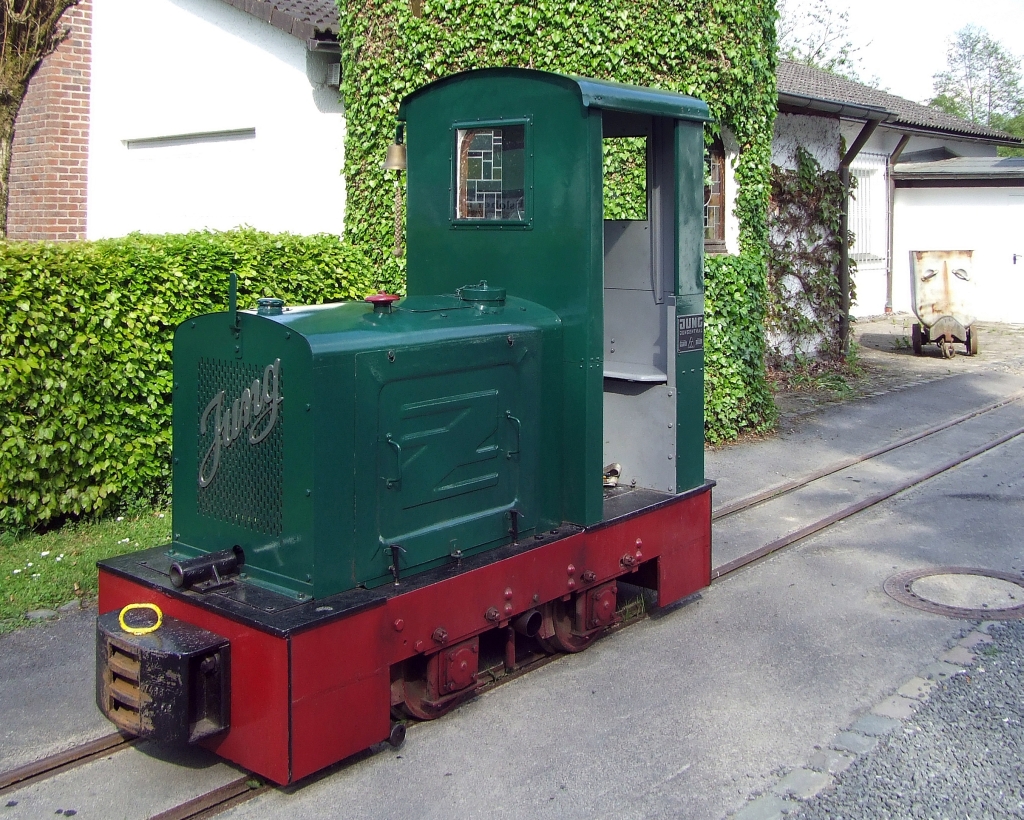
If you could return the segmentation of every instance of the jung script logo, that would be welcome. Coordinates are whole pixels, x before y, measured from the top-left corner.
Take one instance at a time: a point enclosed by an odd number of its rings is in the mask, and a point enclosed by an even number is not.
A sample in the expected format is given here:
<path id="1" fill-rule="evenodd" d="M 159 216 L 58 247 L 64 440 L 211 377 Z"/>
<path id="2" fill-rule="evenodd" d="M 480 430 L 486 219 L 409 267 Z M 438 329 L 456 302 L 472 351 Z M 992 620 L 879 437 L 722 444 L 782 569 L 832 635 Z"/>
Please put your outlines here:
<path id="1" fill-rule="evenodd" d="M 201 488 L 209 486 L 216 476 L 220 462 L 222 448 L 229 448 L 245 431 L 249 445 L 257 445 L 267 438 L 277 422 L 280 404 L 283 400 L 279 393 L 281 359 L 277 359 L 265 368 L 262 380 L 256 379 L 229 405 L 226 401 L 226 391 L 220 390 L 205 408 L 200 419 L 200 435 L 205 435 L 209 426 L 213 428 L 213 439 L 199 467 L 198 483 Z"/>

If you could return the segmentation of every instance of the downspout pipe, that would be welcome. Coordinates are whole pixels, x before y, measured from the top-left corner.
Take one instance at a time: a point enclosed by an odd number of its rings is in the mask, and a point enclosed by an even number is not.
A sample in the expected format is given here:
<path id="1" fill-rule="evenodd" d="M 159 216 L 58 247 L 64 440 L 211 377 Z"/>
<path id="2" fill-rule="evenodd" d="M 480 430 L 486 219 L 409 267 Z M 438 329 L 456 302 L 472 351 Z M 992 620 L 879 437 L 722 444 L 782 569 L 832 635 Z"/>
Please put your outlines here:
<path id="1" fill-rule="evenodd" d="M 876 118 L 872 117 L 866 121 L 856 139 L 840 162 L 839 171 L 843 192 L 840 222 L 840 235 L 842 239 L 840 246 L 840 258 L 838 275 L 841 294 L 840 335 L 841 351 L 844 356 L 849 352 L 850 308 L 850 280 L 849 257 L 849 205 L 850 183 L 850 165 L 879 125 L 884 116 Z"/>
<path id="2" fill-rule="evenodd" d="M 886 295 L 885 314 L 891 314 L 893 310 L 893 276 L 894 258 L 893 254 L 894 232 L 894 213 L 895 191 L 894 168 L 911 138 L 909 134 L 903 133 L 896 147 L 887 160 L 887 190 L 888 194 L 887 205 L 887 238 Z"/>

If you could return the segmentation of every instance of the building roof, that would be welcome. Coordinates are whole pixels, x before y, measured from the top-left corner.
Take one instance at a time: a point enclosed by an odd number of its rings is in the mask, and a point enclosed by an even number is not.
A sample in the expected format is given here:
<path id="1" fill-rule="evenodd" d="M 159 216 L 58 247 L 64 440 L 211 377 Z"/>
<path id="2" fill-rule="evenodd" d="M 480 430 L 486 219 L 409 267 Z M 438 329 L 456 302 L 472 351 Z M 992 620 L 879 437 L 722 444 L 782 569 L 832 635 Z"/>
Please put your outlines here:
<path id="1" fill-rule="evenodd" d="M 995 180 L 1024 180 L 1024 157 L 959 157 L 937 161 L 901 163 L 895 166 L 894 177 L 898 179 Z"/>
<path id="2" fill-rule="evenodd" d="M 944 112 L 847 79 L 826 71 L 790 61 L 780 60 L 777 72 L 780 107 L 819 110 L 857 119 L 878 119 L 895 128 L 903 127 L 918 132 L 933 132 L 1013 145 L 1023 144 L 1024 140 L 995 129 L 980 125 Z"/>
<path id="3" fill-rule="evenodd" d="M 780 60 L 777 75 L 780 108 L 819 111 L 857 119 L 876 119 L 895 127 L 903 127 L 911 130 L 960 135 L 968 138 L 1013 145 L 1024 144 L 1023 140 L 1010 135 L 847 79 L 826 71 L 790 61 Z M 334 0 L 223 0 L 231 5 L 257 17 L 315 47 L 319 45 L 334 45 L 339 31 L 338 13 Z"/>
<path id="4" fill-rule="evenodd" d="M 334 0 L 223 0 L 229 4 L 258 18 L 285 32 L 305 41 L 311 46 L 318 42 L 336 43 L 339 26 L 337 7 Z"/>

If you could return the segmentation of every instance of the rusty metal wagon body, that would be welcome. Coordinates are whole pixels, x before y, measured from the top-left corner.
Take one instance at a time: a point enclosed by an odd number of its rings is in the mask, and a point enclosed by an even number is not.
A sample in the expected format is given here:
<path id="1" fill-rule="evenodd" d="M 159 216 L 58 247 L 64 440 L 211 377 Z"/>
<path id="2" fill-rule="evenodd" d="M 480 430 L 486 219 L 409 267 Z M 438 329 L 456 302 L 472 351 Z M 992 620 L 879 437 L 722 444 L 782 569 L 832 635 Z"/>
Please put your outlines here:
<path id="1" fill-rule="evenodd" d="M 976 355 L 978 351 L 977 335 L 974 329 L 974 289 L 973 250 L 949 250 L 945 251 L 911 251 L 912 292 L 913 310 L 919 321 L 912 326 L 912 345 L 915 354 L 920 355 L 925 344 L 935 343 L 945 359 L 954 355 L 953 344 L 964 344 L 968 355 Z"/>

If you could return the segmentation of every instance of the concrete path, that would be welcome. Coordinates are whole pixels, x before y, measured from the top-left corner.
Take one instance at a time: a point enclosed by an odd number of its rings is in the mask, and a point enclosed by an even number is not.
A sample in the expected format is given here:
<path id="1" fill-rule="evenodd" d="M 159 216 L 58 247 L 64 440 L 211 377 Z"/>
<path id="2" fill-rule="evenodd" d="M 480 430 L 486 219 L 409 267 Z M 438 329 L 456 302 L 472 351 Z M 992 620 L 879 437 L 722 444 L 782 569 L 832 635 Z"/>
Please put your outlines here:
<path id="1" fill-rule="evenodd" d="M 0 771 L 5 771 L 111 733 L 111 726 L 95 707 L 95 607 L 82 611 L 64 615 L 57 621 L 20 630 L 0 637 Z"/>
<path id="2" fill-rule="evenodd" d="M 777 790 L 787 776 L 798 791 L 810 763 L 862 718 L 932 664 L 964 635 L 964 623 L 904 607 L 882 592 L 883 580 L 901 569 L 952 564 L 1020 572 L 1024 564 L 1024 440 L 1016 440 L 718 582 L 683 606 L 601 640 L 581 655 L 567 657 L 490 692 L 436 722 L 414 726 L 402 751 L 382 749 L 336 767 L 298 789 L 274 790 L 223 815 L 250 818 L 673 818 L 772 817 L 788 806 Z M 804 415 L 781 437 L 745 443 L 709 453 L 707 475 L 718 480 L 715 506 L 1013 394 L 1024 386 L 1015 362 L 985 371 L 975 360 L 963 373 Z M 92 704 L 92 623 L 77 616 L 0 638 L 0 770 L 106 731 Z M 168 761 L 146 745 L 0 798 L 0 820 L 75 811 L 80 817 L 141 818 L 238 775 L 232 768 L 201 754 Z M 728 518 L 715 527 L 716 559 L 764 543 L 838 501 L 892 481 L 903 463 L 895 459 L 834 480 L 812 498 L 793 496 L 790 508 L 740 526 Z M 1024 423 L 1024 401 L 987 415 L 968 429 L 929 442 L 914 455 L 911 471 Z"/>

